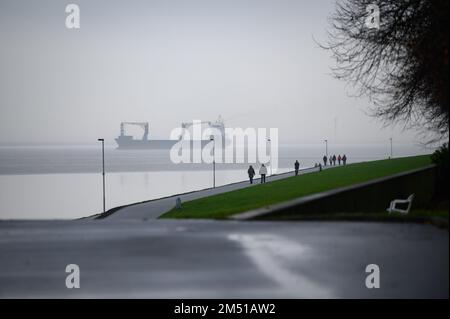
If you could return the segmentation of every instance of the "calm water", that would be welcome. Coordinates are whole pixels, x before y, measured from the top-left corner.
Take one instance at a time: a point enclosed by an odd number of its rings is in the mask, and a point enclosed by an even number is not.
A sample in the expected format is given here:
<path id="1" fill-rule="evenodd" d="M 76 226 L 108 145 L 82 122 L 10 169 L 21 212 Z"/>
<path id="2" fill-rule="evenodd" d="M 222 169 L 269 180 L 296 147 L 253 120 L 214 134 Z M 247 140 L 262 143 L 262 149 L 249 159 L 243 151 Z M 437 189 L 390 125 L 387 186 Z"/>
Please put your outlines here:
<path id="1" fill-rule="evenodd" d="M 99 213 L 102 209 L 101 152 L 97 146 L 47 147 L 0 147 L 0 219 L 72 219 Z M 212 165 L 196 164 L 177 165 L 170 163 L 168 151 L 119 151 L 109 146 L 106 150 L 107 190 L 107 209 L 121 205 L 212 187 Z M 323 145 L 310 145 L 299 147 L 286 145 L 279 148 L 279 172 L 290 170 L 297 158 L 303 167 L 313 166 L 323 155 Z M 329 148 L 329 153 L 345 153 L 351 162 L 356 162 L 387 158 L 390 153 L 389 145 L 337 145 Z M 246 165 L 233 165 L 217 164 L 216 184 L 221 185 L 246 179 Z M 407 156 L 430 153 L 432 151 L 412 145 L 396 145 L 395 156 Z"/>

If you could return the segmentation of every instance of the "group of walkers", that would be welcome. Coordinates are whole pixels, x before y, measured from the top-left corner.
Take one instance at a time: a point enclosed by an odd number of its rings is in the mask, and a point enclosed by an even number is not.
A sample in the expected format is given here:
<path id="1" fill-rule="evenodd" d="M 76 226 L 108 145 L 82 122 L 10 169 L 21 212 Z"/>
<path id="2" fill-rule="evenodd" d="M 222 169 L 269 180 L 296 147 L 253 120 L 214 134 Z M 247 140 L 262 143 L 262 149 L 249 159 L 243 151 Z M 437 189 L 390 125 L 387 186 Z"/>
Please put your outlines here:
<path id="1" fill-rule="evenodd" d="M 265 183 L 266 182 L 267 168 L 265 165 L 266 164 L 262 164 L 259 170 L 259 174 L 261 177 L 261 183 Z M 253 167 L 252 168 L 251 164 L 247 172 L 250 180 L 250 184 L 253 184 L 253 180 L 256 173 Z"/>
<path id="2" fill-rule="evenodd" d="M 259 170 L 259 175 L 261 176 L 260 181 L 261 179 L 261 184 L 266 183 L 267 167 L 264 165 L 266 164 L 262 164 Z M 253 184 L 254 177 L 256 174 L 256 173 L 252 165 L 251 164 L 247 172 L 249 177 L 250 183 L 251 184 Z M 295 164 L 294 162 L 295 173 L 296 177 L 299 173 L 300 167 L 300 164 L 298 160 L 296 160 Z"/>
<path id="3" fill-rule="evenodd" d="M 334 155 L 329 157 L 325 154 L 323 158 L 324 166 L 328 166 L 328 164 L 331 166 L 336 166 L 336 162 L 339 165 L 346 165 L 347 163 L 347 156 L 344 154 L 343 156 L 339 155 L 338 156 Z M 261 176 L 260 181 L 261 179 L 261 184 L 266 183 L 267 169 L 267 167 L 263 164 L 262 164 L 259 170 L 259 175 Z M 250 165 L 247 172 L 249 177 L 250 183 L 251 184 L 253 184 L 253 181 L 256 174 L 255 170 L 252 165 Z M 300 168 L 300 164 L 298 160 L 296 160 L 294 164 L 295 173 L 295 177 L 299 175 Z M 320 167 L 320 171 L 322 168 L 321 164 L 320 164 L 315 163 L 315 167 Z"/>
<path id="4" fill-rule="evenodd" d="M 342 164 L 345 165 L 347 164 L 347 158 L 345 154 L 342 156 L 340 155 L 339 154 L 337 158 L 336 155 L 331 156 L 328 158 L 325 154 L 323 158 L 324 166 L 327 166 L 329 162 L 330 167 L 331 166 L 336 166 L 336 161 L 340 166 L 342 162 Z"/>

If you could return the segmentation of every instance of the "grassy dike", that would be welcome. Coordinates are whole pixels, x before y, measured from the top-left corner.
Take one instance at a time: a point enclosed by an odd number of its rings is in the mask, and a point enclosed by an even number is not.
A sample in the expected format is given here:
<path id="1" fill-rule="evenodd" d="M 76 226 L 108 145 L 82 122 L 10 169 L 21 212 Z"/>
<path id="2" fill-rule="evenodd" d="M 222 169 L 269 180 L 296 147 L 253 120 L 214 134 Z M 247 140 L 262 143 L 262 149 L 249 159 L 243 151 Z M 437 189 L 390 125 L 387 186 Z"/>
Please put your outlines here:
<path id="1" fill-rule="evenodd" d="M 320 172 L 316 172 L 289 178 L 230 192 L 183 203 L 181 209 L 173 209 L 159 218 L 208 219 L 224 219 L 232 215 L 305 196 L 325 191 L 368 181 L 427 166 L 431 164 L 430 156 L 417 156 L 411 157 L 376 161 L 360 163 L 337 167 Z"/>

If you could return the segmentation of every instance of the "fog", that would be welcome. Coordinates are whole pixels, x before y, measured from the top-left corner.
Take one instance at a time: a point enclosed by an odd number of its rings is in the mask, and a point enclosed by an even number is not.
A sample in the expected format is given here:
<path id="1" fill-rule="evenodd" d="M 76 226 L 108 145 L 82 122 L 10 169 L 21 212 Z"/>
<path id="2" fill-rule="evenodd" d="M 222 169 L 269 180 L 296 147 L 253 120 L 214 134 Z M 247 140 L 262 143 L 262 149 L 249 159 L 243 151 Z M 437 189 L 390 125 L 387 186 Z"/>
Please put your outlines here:
<path id="1" fill-rule="evenodd" d="M 391 135 L 398 143 L 418 143 L 415 132 L 403 132 L 401 127 L 383 127 L 382 123 L 367 115 L 370 104 L 366 99 L 351 98 L 346 84 L 333 79 L 329 72 L 333 62 L 328 53 L 318 47 L 314 40 L 326 41 L 327 19 L 334 10 L 334 0 L 307 1 L 293 0 L 139 0 L 122 1 L 74 0 L 81 10 L 81 29 L 73 30 L 65 28 L 65 1 L 40 1 L 0 0 L 0 144 L 95 143 L 98 137 L 105 137 L 110 144 L 118 134 L 121 121 L 149 121 L 151 138 L 168 138 L 171 130 L 183 121 L 214 120 L 221 114 L 227 127 L 278 127 L 280 143 L 321 143 L 325 138 L 338 143 L 386 143 Z"/>

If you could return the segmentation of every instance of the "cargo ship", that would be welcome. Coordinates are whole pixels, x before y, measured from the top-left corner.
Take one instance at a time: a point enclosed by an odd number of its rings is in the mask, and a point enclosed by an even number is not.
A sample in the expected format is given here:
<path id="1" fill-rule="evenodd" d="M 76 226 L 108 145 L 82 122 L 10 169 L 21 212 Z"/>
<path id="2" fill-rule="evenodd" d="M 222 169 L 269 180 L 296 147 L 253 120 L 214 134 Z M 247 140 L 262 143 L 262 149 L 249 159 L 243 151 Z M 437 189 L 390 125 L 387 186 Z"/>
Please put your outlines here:
<path id="1" fill-rule="evenodd" d="M 120 134 L 115 140 L 118 146 L 117 149 L 131 149 L 135 150 L 140 149 L 169 149 L 173 147 L 179 141 L 184 138 L 182 137 L 178 140 L 157 140 L 149 139 L 149 122 L 122 122 L 120 125 Z M 126 127 L 131 125 L 140 127 L 145 131 L 141 139 L 136 139 L 131 135 L 126 135 Z M 207 125 L 213 128 L 220 130 L 224 139 L 224 134 L 225 130 L 224 123 L 220 116 L 215 122 L 198 122 L 198 124 Z M 182 123 L 181 126 L 184 129 L 188 129 L 195 123 Z M 202 147 L 211 141 L 210 139 L 206 140 L 199 140 L 200 144 Z M 191 140 L 191 144 L 195 141 Z"/>

